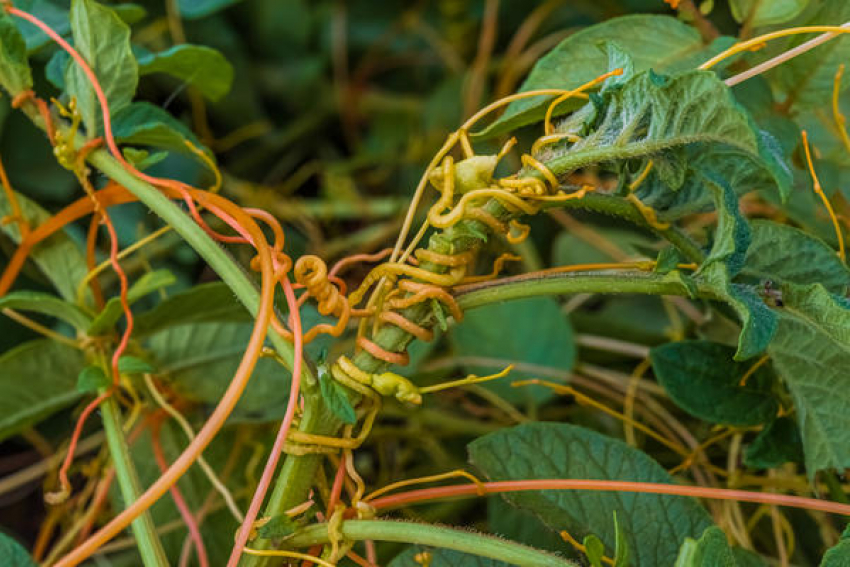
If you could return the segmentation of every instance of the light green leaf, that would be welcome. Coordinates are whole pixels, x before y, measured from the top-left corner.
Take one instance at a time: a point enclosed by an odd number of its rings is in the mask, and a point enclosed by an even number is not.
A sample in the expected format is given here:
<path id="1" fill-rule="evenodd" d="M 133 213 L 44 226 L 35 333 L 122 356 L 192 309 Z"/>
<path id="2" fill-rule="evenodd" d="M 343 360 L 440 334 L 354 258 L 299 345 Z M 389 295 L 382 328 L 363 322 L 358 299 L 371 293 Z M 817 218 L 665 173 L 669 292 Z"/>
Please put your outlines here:
<path id="1" fill-rule="evenodd" d="M 723 532 L 720 528 L 713 526 L 706 530 L 698 540 L 687 538 L 683 544 L 675 563 L 675 567 L 738 567 L 738 564 Z"/>
<path id="2" fill-rule="evenodd" d="M 344 424 L 353 425 L 357 422 L 355 411 L 348 398 L 344 389 L 330 374 L 326 366 L 319 366 L 318 371 L 318 377 L 321 395 L 326 405 L 336 417 L 340 419 Z"/>
<path id="3" fill-rule="evenodd" d="M 846 433 L 850 428 L 850 385 L 847 370 L 850 366 L 850 302 L 829 293 L 819 284 L 804 286 L 786 284 L 782 289 L 783 307 L 780 311 L 779 326 L 768 350 L 775 369 L 787 386 L 793 398 L 804 449 L 807 472 L 811 479 L 817 471 L 830 468 L 840 470 L 850 467 L 850 445 Z"/>
<path id="4" fill-rule="evenodd" d="M 833 250 L 821 240 L 799 229 L 767 220 L 751 220 L 752 236 L 745 263 L 743 274 L 781 284 L 787 282 L 798 284 L 820 283 L 830 292 L 841 294 L 845 293 L 850 285 L 850 271 Z"/>
<path id="5" fill-rule="evenodd" d="M 429 567 L 511 567 L 511 564 L 496 560 L 451 550 L 421 546 L 413 546 L 394 558 L 386 567 L 422 567 L 422 563 L 415 560 L 415 555 L 425 552 L 430 554 L 431 558 Z"/>
<path id="6" fill-rule="evenodd" d="M 113 129 L 116 140 L 123 144 L 130 144 L 148 146 L 168 150 L 185 155 L 206 165 L 186 144 L 186 140 L 190 141 L 195 147 L 204 150 L 209 155 L 209 151 L 203 146 L 192 131 L 188 127 L 161 108 L 148 102 L 134 102 L 113 115 Z"/>
<path id="7" fill-rule="evenodd" d="M 0 16 L 0 60 L 0 82 L 10 95 L 14 96 L 33 87 L 32 76 L 27 57 L 26 42 L 10 16 L 4 10 Z"/>
<path id="8" fill-rule="evenodd" d="M 585 548 L 585 554 L 588 561 L 592 567 L 603 567 L 602 562 L 602 558 L 605 554 L 605 547 L 600 538 L 592 533 L 583 538 L 582 544 Z"/>
<path id="9" fill-rule="evenodd" d="M 631 553 L 625 531 L 618 520 L 616 510 L 613 514 L 613 520 L 615 532 L 615 548 L 614 563 L 613 567 L 628 567 L 630 563 L 630 553 Z"/>
<path id="10" fill-rule="evenodd" d="M 139 358 L 131 356 L 121 356 L 118 361 L 118 368 L 120 373 L 125 374 L 140 374 L 153 373 L 157 370 L 148 362 Z"/>
<path id="11" fill-rule="evenodd" d="M 769 25 L 780 24 L 791 20 L 800 14 L 811 0 L 730 0 L 730 6 L 733 17 L 740 23 L 746 21 L 753 28 Z"/>
<path id="12" fill-rule="evenodd" d="M 88 365 L 79 374 L 77 378 L 76 389 L 81 393 L 93 393 L 98 391 L 98 389 L 109 386 L 110 380 L 102 368 L 98 365 Z"/>
<path id="13" fill-rule="evenodd" d="M 130 45 L 130 29 L 113 10 L 93 0 L 72 0 L 70 18 L 74 45 L 95 73 L 107 98 L 111 114 L 115 114 L 130 103 L 134 97 L 138 80 L 138 67 Z M 78 65 L 71 65 L 66 69 L 65 82 L 68 94 L 75 98 L 89 137 L 94 137 L 102 133 L 102 110 L 88 79 Z"/>
<path id="14" fill-rule="evenodd" d="M 762 300 L 751 287 L 744 285 L 731 283 L 726 265 L 720 262 L 714 262 L 706 268 L 701 270 L 699 276 L 695 278 L 698 283 L 709 287 L 718 298 L 730 306 L 736 313 L 741 323 L 742 327 L 738 340 L 738 348 L 733 359 L 738 361 L 746 360 L 763 352 L 774 337 L 777 327 L 777 315 Z"/>
<path id="15" fill-rule="evenodd" d="M 177 0 L 178 5 L 181 15 L 187 19 L 195 19 L 207 16 L 239 2 L 241 0 Z"/>
<path id="16" fill-rule="evenodd" d="M 81 395 L 76 388 L 77 376 L 86 363 L 82 352 L 64 344 L 44 339 L 26 342 L 0 356 L 0 440 L 15 434 L 76 401 Z"/>
<path id="17" fill-rule="evenodd" d="M 140 75 L 145 75 L 157 73 L 165 73 L 197 88 L 204 96 L 212 101 L 217 101 L 229 92 L 233 79 L 233 67 L 221 53 L 213 48 L 198 45 L 180 44 L 161 52 L 155 53 L 147 53 L 138 59 Z"/>
<path id="18" fill-rule="evenodd" d="M 546 296 L 488 305 L 468 312 L 463 321 L 451 330 L 450 337 L 457 356 L 489 359 L 494 362 L 494 366 L 471 363 L 464 365 L 469 372 L 481 375 L 491 374 L 512 363 L 519 362 L 529 363 L 558 369 L 568 374 L 575 362 L 576 352 L 571 325 L 555 300 Z M 540 402 L 553 396 L 548 389 L 536 387 L 513 388 L 511 381 L 534 377 L 527 373 L 513 371 L 507 379 L 496 380 L 482 384 L 513 403 L 534 400 Z"/>
<path id="19" fill-rule="evenodd" d="M 186 399 L 211 404 L 217 403 L 229 384 L 246 348 L 252 329 L 252 325 L 243 323 L 200 323 L 171 327 L 150 336 L 146 342 L 147 348 L 152 355 L 159 373 Z M 281 418 L 285 411 L 289 394 L 290 373 L 273 360 L 261 357 L 256 366 L 253 375 L 235 410 L 235 416 L 241 419 L 273 420 Z"/>
<path id="20" fill-rule="evenodd" d="M 712 49 L 704 46 L 696 30 L 672 17 L 645 14 L 612 18 L 571 35 L 538 61 L 521 87 L 520 92 L 542 89 L 573 89 L 597 77 L 608 68 L 609 57 L 599 46 L 601 42 L 615 40 L 618 47 L 632 58 L 635 73 L 651 68 L 666 72 L 696 67 L 699 63 L 710 58 Z M 492 137 L 541 120 L 552 97 L 533 97 L 512 102 L 499 119 L 478 134 L 482 137 Z M 578 98 L 558 107 L 559 112 L 577 108 L 580 103 Z"/>
<path id="21" fill-rule="evenodd" d="M 125 3 L 121 4 L 118 4 L 111 7 L 121 19 L 123 21 L 128 25 L 132 25 L 141 21 L 147 16 L 147 10 L 139 4 L 131 3 Z"/>
<path id="22" fill-rule="evenodd" d="M 252 318 L 227 285 L 221 282 L 212 282 L 198 285 L 170 296 L 149 311 L 139 314 L 136 318 L 134 335 L 142 336 L 177 325 L 186 325 L 194 323 L 217 322 L 248 322 Z"/>
<path id="23" fill-rule="evenodd" d="M 787 462 L 803 463 L 802 441 L 799 429 L 793 419 L 789 417 L 780 417 L 766 426 L 748 446 L 744 453 L 744 463 L 747 467 L 759 469 L 766 469 L 778 467 Z"/>
<path id="24" fill-rule="evenodd" d="M 71 302 L 76 301 L 76 286 L 88 273 L 85 257 L 80 249 L 64 230 L 60 230 L 44 240 L 32 249 L 29 256 L 52 284 L 62 298 Z M 30 226 L 35 227 L 46 221 L 51 215 L 38 204 L 16 191 L 15 195 L 23 216 L 28 220 Z M 21 243 L 21 237 L 17 223 L 10 222 L 5 224 L 0 224 L 0 230 L 16 244 Z M 0 191 L 0 218 L 14 214 L 11 206 L 4 193 Z"/>
<path id="25" fill-rule="evenodd" d="M 157 290 L 175 283 L 177 278 L 168 270 L 156 270 L 145 274 L 141 277 L 128 289 L 127 296 L 128 303 L 131 305 L 143 297 Z M 103 309 L 94 320 L 88 330 L 89 335 L 99 335 L 111 329 L 123 315 L 123 308 L 119 295 L 109 299 Z"/>
<path id="26" fill-rule="evenodd" d="M 24 290 L 10 292 L 0 298 L 0 309 L 7 308 L 25 311 L 30 311 L 58 318 L 70 324 L 79 330 L 84 330 L 88 328 L 92 320 L 90 316 L 74 304 L 47 293 Z"/>
<path id="27" fill-rule="evenodd" d="M 38 565 L 30 556 L 23 546 L 22 546 L 10 536 L 0 531 L 0 555 L 3 559 L 3 565 L 6 567 L 37 567 Z"/>
<path id="28" fill-rule="evenodd" d="M 712 423 L 745 427 L 769 422 L 776 415 L 778 404 L 771 394 L 772 376 L 768 368 L 762 367 L 749 377 L 744 387 L 739 385 L 740 380 L 754 363 L 733 361 L 734 349 L 723 345 L 706 341 L 682 341 L 669 343 L 651 349 L 650 356 L 655 375 L 670 397 L 677 405 L 692 415 Z"/>
<path id="29" fill-rule="evenodd" d="M 611 518 L 612 511 L 616 511 L 618 522 L 622 525 L 635 567 L 645 567 L 672 564 L 678 553 L 679 546 L 686 537 L 696 537 L 712 524 L 709 515 L 695 500 L 683 497 L 622 492 L 547 490 L 503 494 L 504 498 L 513 505 L 533 512 L 553 530 L 565 529 L 577 539 L 591 533 L 598 535 L 607 548 L 615 548 L 616 534 Z M 472 442 L 468 447 L 472 463 L 493 481 L 561 478 L 622 480 L 669 483 L 673 480 L 663 468 L 645 454 L 619 441 L 580 427 L 566 424 L 537 422 L 525 424 L 486 435 Z"/>

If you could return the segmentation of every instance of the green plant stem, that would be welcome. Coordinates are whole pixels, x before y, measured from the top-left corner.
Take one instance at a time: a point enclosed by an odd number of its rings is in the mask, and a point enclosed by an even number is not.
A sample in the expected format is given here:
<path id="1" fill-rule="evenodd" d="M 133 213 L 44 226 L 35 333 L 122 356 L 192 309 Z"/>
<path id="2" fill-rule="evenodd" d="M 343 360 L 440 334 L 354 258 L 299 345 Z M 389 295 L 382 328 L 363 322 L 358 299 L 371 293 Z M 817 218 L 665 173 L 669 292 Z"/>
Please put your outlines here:
<path id="1" fill-rule="evenodd" d="M 351 520 L 341 523 L 340 532 L 344 538 L 358 541 L 365 540 L 400 542 L 425 545 L 454 550 L 506 562 L 522 567 L 575 567 L 576 564 L 566 559 L 520 544 L 511 542 L 486 535 L 436 525 L 384 520 Z M 330 542 L 327 524 L 316 524 L 303 529 L 286 541 L 289 546 L 301 548 Z"/>
<path id="2" fill-rule="evenodd" d="M 125 507 L 135 501 L 142 492 L 140 482 L 130 456 L 128 447 L 123 432 L 119 409 L 113 397 L 108 397 L 101 405 L 102 418 L 106 436 L 107 444 L 114 466 L 119 487 Z M 146 511 L 132 522 L 131 529 L 136 540 L 138 549 L 145 567 L 160 567 L 169 565 L 161 543 L 157 534 L 155 526 L 149 511 Z"/>

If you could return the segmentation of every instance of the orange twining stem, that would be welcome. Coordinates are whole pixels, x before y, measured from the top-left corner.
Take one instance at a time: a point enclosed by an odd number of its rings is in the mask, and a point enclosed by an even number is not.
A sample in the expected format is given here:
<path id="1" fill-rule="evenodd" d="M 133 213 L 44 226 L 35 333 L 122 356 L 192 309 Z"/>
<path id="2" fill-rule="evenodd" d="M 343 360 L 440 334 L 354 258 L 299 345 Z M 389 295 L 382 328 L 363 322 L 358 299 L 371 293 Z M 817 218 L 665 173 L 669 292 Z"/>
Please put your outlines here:
<path id="1" fill-rule="evenodd" d="M 392 248 L 387 248 L 373 254 L 356 254 L 341 259 L 334 264 L 329 273 L 330 276 L 335 276 L 347 269 L 354 264 L 362 262 L 374 262 L 381 261 L 392 253 Z"/>
<path id="2" fill-rule="evenodd" d="M 12 212 L 10 216 L 0 220 L 0 223 L 13 222 L 17 224 L 20 235 L 22 239 L 28 235 L 30 228 L 28 221 L 23 214 L 2 162 L 0 160 L 0 182 L 11 208 Z"/>
<path id="3" fill-rule="evenodd" d="M 442 266 L 457 267 L 466 265 L 472 262 L 474 258 L 474 251 L 469 251 L 452 255 L 438 253 L 421 247 L 414 252 L 415 257 L 421 262 L 428 262 Z"/>
<path id="4" fill-rule="evenodd" d="M 804 497 L 774 493 L 765 493 L 743 490 L 642 482 L 580 479 L 533 479 L 482 483 L 482 486 L 471 484 L 418 489 L 370 500 L 370 505 L 377 510 L 393 508 L 423 502 L 446 498 L 478 496 L 482 487 L 489 494 L 542 490 L 561 490 L 626 492 L 660 494 L 773 505 L 819 511 L 850 516 L 850 505 Z"/>
<path id="5" fill-rule="evenodd" d="M 176 484 L 169 489 L 171 496 L 189 533 L 189 536 L 195 548 L 198 560 L 201 567 L 208 567 L 209 563 L 207 554 L 200 531 L 199 527 L 194 515 L 190 509 L 177 485 Z M 166 472 L 168 465 L 160 441 L 160 423 L 156 422 L 152 425 L 151 432 L 151 442 L 154 458 L 161 472 Z"/>
<path id="6" fill-rule="evenodd" d="M 99 224 L 99 219 L 97 215 L 93 215 L 90 220 L 86 243 L 86 263 L 89 273 L 93 272 L 96 268 L 97 263 L 96 254 L 96 242 Z M 89 280 L 89 286 L 91 290 L 95 305 L 98 310 L 102 309 L 105 303 L 101 286 L 97 278 L 94 277 Z"/>
<path id="7" fill-rule="evenodd" d="M 409 363 L 409 354 L 405 352 L 400 353 L 388 351 L 376 343 L 363 336 L 359 336 L 356 340 L 356 346 L 366 351 L 375 358 L 379 359 L 394 365 L 405 366 Z"/>
<path id="8" fill-rule="evenodd" d="M 378 317 L 381 321 L 389 323 L 398 327 L 410 334 L 423 341 L 428 342 L 434 338 L 433 332 L 426 328 L 417 324 L 398 313 L 393 311 L 382 311 Z"/>
<path id="9" fill-rule="evenodd" d="M 332 315 L 339 318 L 337 325 L 319 324 L 310 329 L 304 336 L 304 343 L 308 343 L 320 333 L 326 333 L 336 337 L 340 336 L 345 329 L 351 314 L 351 308 L 346 297 L 341 292 L 339 288 L 331 282 L 324 261 L 316 256 L 309 255 L 299 258 L 295 265 L 294 274 L 296 281 L 308 290 L 299 298 L 298 302 L 301 306 L 307 298 L 311 296 L 315 298 L 318 303 L 318 309 L 321 315 Z"/>
<path id="10" fill-rule="evenodd" d="M 404 280 L 399 283 L 399 288 L 404 291 L 414 294 L 404 298 L 395 298 L 388 300 L 387 304 L 389 308 L 394 310 L 407 308 L 429 299 L 435 299 L 439 301 L 449 308 L 451 314 L 457 322 L 463 320 L 463 313 L 458 306 L 453 296 L 444 289 L 436 285 L 417 282 L 410 280 Z"/>
<path id="11" fill-rule="evenodd" d="M 36 97 L 34 91 L 28 90 L 17 94 L 11 101 L 11 108 L 16 109 L 32 98 L 44 123 L 46 132 L 51 143 L 55 141 L 55 130 L 51 113 L 47 103 L 42 99 Z"/>

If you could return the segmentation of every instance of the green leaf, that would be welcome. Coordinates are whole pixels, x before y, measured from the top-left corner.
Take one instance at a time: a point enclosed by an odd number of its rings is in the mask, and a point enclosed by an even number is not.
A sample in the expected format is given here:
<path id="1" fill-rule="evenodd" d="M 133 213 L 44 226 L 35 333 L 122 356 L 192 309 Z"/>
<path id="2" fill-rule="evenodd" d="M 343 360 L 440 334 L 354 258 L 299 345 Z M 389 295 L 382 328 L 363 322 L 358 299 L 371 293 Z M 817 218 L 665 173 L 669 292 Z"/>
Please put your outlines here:
<path id="1" fill-rule="evenodd" d="M 154 360 L 159 373 L 186 399 L 209 404 L 217 403 L 229 384 L 240 362 L 248 342 L 253 325 L 244 323 L 199 323 L 171 327 L 150 336 L 146 341 L 146 345 Z M 248 386 L 238 402 L 234 416 L 241 419 L 273 420 L 283 418 L 289 395 L 289 372 L 272 359 L 260 358 Z"/>
<path id="2" fill-rule="evenodd" d="M 149 311 L 139 314 L 136 318 L 134 335 L 143 336 L 178 325 L 186 325 L 194 323 L 219 322 L 246 322 L 252 319 L 242 304 L 238 302 L 229 287 L 222 282 L 212 282 L 198 285 L 170 296 Z"/>
<path id="3" fill-rule="evenodd" d="M 28 61 L 25 40 L 10 16 L 4 10 L 0 16 L 0 44 L 2 48 L 0 52 L 0 82 L 10 95 L 14 96 L 24 91 L 31 89 L 33 84 L 31 72 Z"/>
<path id="4" fill-rule="evenodd" d="M 206 162 L 202 161 L 197 154 L 192 151 L 186 143 L 188 139 L 194 146 L 209 154 L 209 150 L 203 146 L 192 131 L 188 127 L 161 108 L 148 102 L 133 102 L 118 112 L 113 114 L 113 129 L 116 140 L 120 143 L 154 147 L 171 151 L 187 156 L 198 161 L 206 166 Z"/>
<path id="5" fill-rule="evenodd" d="M 698 541 L 688 537 L 683 544 L 675 563 L 675 567 L 738 567 L 738 564 L 722 530 L 715 525 L 706 529 Z"/>
<path id="6" fill-rule="evenodd" d="M 779 406 L 771 393 L 772 376 L 768 368 L 762 367 L 749 377 L 744 387 L 738 383 L 754 363 L 733 361 L 734 349 L 717 343 L 695 340 L 669 343 L 651 349 L 650 356 L 655 375 L 670 397 L 678 406 L 694 416 L 712 423 L 744 427 L 766 423 L 775 417 Z"/>
<path id="7" fill-rule="evenodd" d="M 762 300 L 750 286 L 731 283 L 726 265 L 720 262 L 714 262 L 700 272 L 695 279 L 697 283 L 710 288 L 717 298 L 730 306 L 735 312 L 741 322 L 742 327 L 738 340 L 738 348 L 733 359 L 740 361 L 748 359 L 763 352 L 774 337 L 778 322 L 777 315 Z"/>
<path id="8" fill-rule="evenodd" d="M 827 550 L 823 557 L 820 567 L 846 567 L 850 566 L 850 531 L 846 527 L 838 543 L 834 546 Z"/>
<path id="9" fill-rule="evenodd" d="M 10 536 L 0 531 L 0 555 L 3 559 L 3 565 L 6 567 L 38 567 L 37 563 L 33 561 L 26 549 Z"/>
<path id="10" fill-rule="evenodd" d="M 187 19 L 195 19 L 207 16 L 239 2 L 241 0 L 177 0 L 177 4 L 182 16 Z"/>
<path id="11" fill-rule="evenodd" d="M 76 388 L 79 393 L 96 393 L 98 389 L 108 387 L 111 382 L 102 368 L 98 365 L 89 365 L 80 372 L 77 378 Z"/>
<path id="12" fill-rule="evenodd" d="M 177 278 L 168 270 L 156 270 L 145 274 L 136 281 L 129 289 L 127 295 L 127 302 L 131 305 L 143 297 L 157 290 L 175 283 Z M 88 330 L 88 334 L 93 335 L 103 334 L 112 328 L 123 315 L 123 309 L 119 295 L 109 299 L 103 309 L 94 320 Z"/>
<path id="13" fill-rule="evenodd" d="M 70 324 L 79 330 L 86 330 L 91 323 L 91 317 L 74 304 L 47 293 L 24 290 L 11 292 L 0 298 L 0 309 L 7 308 L 35 312 L 57 318 Z"/>
<path id="14" fill-rule="evenodd" d="M 147 53 L 138 59 L 140 74 L 145 75 L 159 73 L 164 73 L 176 78 L 198 89 L 205 97 L 214 102 L 226 95 L 230 89 L 233 79 L 233 67 L 219 51 L 209 47 L 197 45 L 181 44 L 161 52 L 153 53 Z"/>
<path id="15" fill-rule="evenodd" d="M 118 368 L 120 373 L 125 374 L 146 374 L 153 373 L 157 370 L 148 362 L 139 358 L 131 356 L 121 356 L 118 361 Z"/>
<path id="16" fill-rule="evenodd" d="M 768 1 L 756 0 L 730 0 L 730 6 L 733 17 L 740 23 L 746 21 L 753 28 L 764 26 L 784 23 L 798 16 L 809 4 L 810 0 L 772 0 Z"/>
<path id="17" fill-rule="evenodd" d="M 285 515 L 273 516 L 267 523 L 266 523 L 259 528 L 258 533 L 259 537 L 267 539 L 279 539 L 290 535 L 296 531 L 299 527 L 297 522 Z"/>
<path id="18" fill-rule="evenodd" d="M 731 186 L 721 178 L 708 174 L 703 176 L 706 187 L 710 190 L 713 196 L 718 217 L 712 246 L 703 263 L 702 268 L 713 262 L 720 261 L 724 263 L 730 276 L 734 277 L 743 267 L 750 240 L 750 227 L 740 211 L 737 197 Z"/>
<path id="19" fill-rule="evenodd" d="M 141 21 L 147 16 L 147 10 L 139 4 L 131 3 L 125 3 L 112 6 L 111 7 L 122 20 L 128 25 L 132 25 Z"/>
<path id="20" fill-rule="evenodd" d="M 489 531 L 502 537 L 533 547 L 569 557 L 577 557 L 577 551 L 559 535 L 558 531 L 548 527 L 531 511 L 514 507 L 507 503 L 501 495 L 497 495 L 488 498 L 487 509 L 487 519 Z"/>
<path id="21" fill-rule="evenodd" d="M 614 563 L 613 567 L 628 567 L 630 563 L 630 550 L 624 529 L 618 520 L 616 511 L 614 511 L 613 518 L 615 533 L 615 550 Z"/>
<path id="22" fill-rule="evenodd" d="M 845 299 L 831 294 L 820 284 L 805 286 L 786 284 L 782 289 L 783 308 L 778 310 L 780 314 L 778 328 L 768 350 L 776 371 L 784 381 L 793 398 L 804 449 L 807 472 L 811 479 L 818 470 L 831 469 L 841 470 L 850 467 L 850 445 L 846 433 L 850 428 L 850 390 L 847 371 L 850 366 L 850 303 Z"/>
<path id="23" fill-rule="evenodd" d="M 633 566 L 638 567 L 672 564 L 685 537 L 696 537 L 712 524 L 709 515 L 695 500 L 683 497 L 621 492 L 548 490 L 508 493 L 502 496 L 513 505 L 533 512 L 552 529 L 565 530 L 578 539 L 590 533 L 596 534 L 608 548 L 614 548 L 616 540 L 615 528 L 611 521 L 611 513 L 615 510 L 632 554 Z M 468 447 L 472 463 L 492 481 L 563 478 L 620 480 L 671 483 L 673 478 L 648 456 L 622 442 L 583 428 L 567 424 L 537 422 L 525 424 L 486 435 L 474 441 Z"/>
<path id="24" fill-rule="evenodd" d="M 807 284 L 820 283 L 830 292 L 841 294 L 845 293 L 850 285 L 850 271 L 833 250 L 821 240 L 799 229 L 767 220 L 751 220 L 752 236 L 745 263 L 744 274 L 780 284 L 787 282 L 798 284 Z"/>
<path id="25" fill-rule="evenodd" d="M 597 77 L 608 68 L 609 56 L 598 46 L 601 42 L 615 39 L 618 47 L 630 56 L 636 73 L 651 68 L 657 71 L 669 71 L 692 68 L 711 56 L 703 45 L 698 31 L 670 16 L 644 15 L 631 15 L 612 19 L 587 28 L 569 36 L 545 56 L 539 59 L 521 87 L 520 92 L 542 89 L 573 89 Z M 552 97 L 533 97 L 512 102 L 500 118 L 477 135 L 481 137 L 492 137 L 541 120 Z M 558 106 L 559 112 L 577 108 L 579 98 Z"/>
<path id="26" fill-rule="evenodd" d="M 480 375 L 490 374 L 499 370 L 511 363 L 520 362 L 535 364 L 561 370 L 566 374 L 572 369 L 575 362 L 576 352 L 572 329 L 566 317 L 561 311 L 558 302 L 547 296 L 488 305 L 468 312 L 463 321 L 451 330 L 450 338 L 457 356 L 492 359 L 494 365 L 464 364 L 468 372 Z M 513 388 L 509 382 L 534 377 L 519 371 L 513 371 L 508 378 L 482 384 L 506 399 L 515 402 L 535 400 L 541 402 L 552 397 L 552 393 L 547 389 L 536 387 Z"/>
<path id="27" fill-rule="evenodd" d="M 602 562 L 602 558 L 605 554 L 605 547 L 600 538 L 593 534 L 589 534 L 583 538 L 582 544 L 585 548 L 585 554 L 588 561 L 592 567 L 603 567 Z"/>
<path id="28" fill-rule="evenodd" d="M 331 376 L 326 366 L 319 366 L 318 371 L 318 377 L 321 395 L 330 411 L 344 423 L 350 425 L 354 425 L 357 421 L 355 411 L 349 400 L 344 388 Z"/>
<path id="29" fill-rule="evenodd" d="M 0 356 L 0 440 L 15 434 L 76 401 L 82 395 L 76 390 L 77 375 L 86 363 L 82 352 L 64 344 L 44 339 L 40 339 L 22 344 Z"/>
<path id="30" fill-rule="evenodd" d="M 113 10 L 93 0 L 72 0 L 70 18 L 74 45 L 97 76 L 109 104 L 111 114 L 115 115 L 132 101 L 138 81 L 138 66 L 130 46 L 130 29 Z M 102 112 L 93 88 L 88 79 L 79 66 L 74 64 L 67 68 L 65 79 L 68 94 L 76 98 L 78 108 L 89 137 L 94 137 L 102 133 Z"/>
<path id="31" fill-rule="evenodd" d="M 418 553 L 429 553 L 431 557 L 429 567 L 512 567 L 508 563 L 457 551 L 423 546 L 412 546 L 392 560 L 386 567 L 422 567 L 422 562 L 415 560 Z"/>
<path id="32" fill-rule="evenodd" d="M 747 467 L 759 469 L 775 468 L 787 462 L 803 463 L 803 456 L 802 441 L 799 429 L 793 419 L 789 417 L 781 417 L 770 423 L 763 429 L 749 445 L 744 452 L 744 463 Z"/>
<path id="33" fill-rule="evenodd" d="M 63 7 L 50 0 L 15 0 L 14 5 L 18 8 L 34 15 L 43 21 L 60 35 L 64 36 L 71 30 L 68 16 L 67 1 Z M 15 23 L 25 40 L 27 52 L 31 53 L 53 41 L 46 34 L 34 25 L 20 18 L 14 18 Z"/>
<path id="34" fill-rule="evenodd" d="M 76 302 L 76 284 L 83 280 L 88 272 L 84 255 L 78 246 L 64 230 L 60 230 L 41 242 L 30 252 L 29 257 L 52 284 L 62 298 L 70 302 Z M 16 199 L 20 207 L 22 215 L 29 221 L 30 226 L 35 227 L 49 219 L 51 215 L 39 205 L 22 194 L 15 192 Z M 0 230 L 16 244 L 21 243 L 21 237 L 17 223 L 10 222 L 6 224 L 0 224 Z M 0 191 L 0 217 L 12 215 L 12 208 L 4 193 Z"/>

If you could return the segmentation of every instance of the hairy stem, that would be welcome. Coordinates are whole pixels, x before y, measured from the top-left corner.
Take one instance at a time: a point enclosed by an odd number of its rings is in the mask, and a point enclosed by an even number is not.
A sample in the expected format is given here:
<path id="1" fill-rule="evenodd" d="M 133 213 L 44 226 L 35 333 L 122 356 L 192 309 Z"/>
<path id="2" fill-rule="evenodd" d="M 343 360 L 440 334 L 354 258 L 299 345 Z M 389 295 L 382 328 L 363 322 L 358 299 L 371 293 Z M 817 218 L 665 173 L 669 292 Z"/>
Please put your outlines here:
<path id="1" fill-rule="evenodd" d="M 373 540 L 419 544 L 454 550 L 506 562 L 522 567 L 576 567 L 575 562 L 520 544 L 477 533 L 440 526 L 408 522 L 380 520 L 350 520 L 341 524 L 340 531 L 344 538 L 354 540 Z M 312 545 L 329 543 L 330 539 L 327 524 L 318 524 L 307 527 L 285 542 L 294 547 L 308 547 Z"/>
<path id="2" fill-rule="evenodd" d="M 109 450 L 113 463 L 122 497 L 125 507 L 137 500 L 141 492 L 140 482 L 130 456 L 126 440 L 123 433 L 119 409 L 113 397 L 104 400 L 101 406 L 102 418 Z M 148 510 L 131 523 L 132 532 L 136 540 L 138 549 L 145 567 L 158 567 L 167 566 L 168 562 L 164 550 L 156 532 L 156 528 Z"/>

